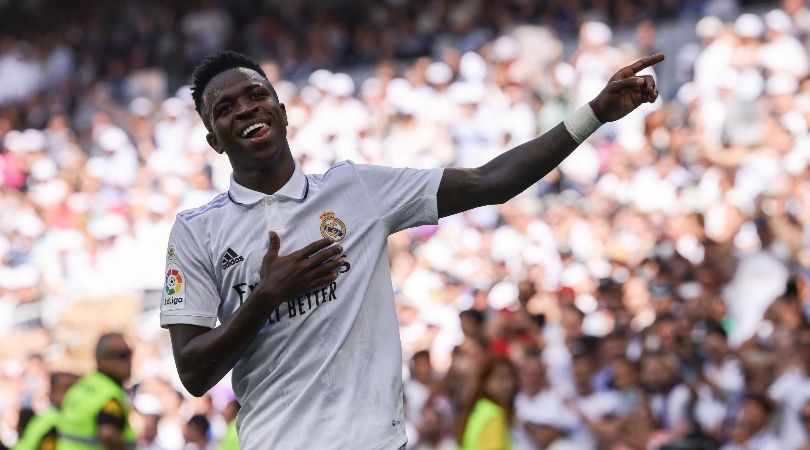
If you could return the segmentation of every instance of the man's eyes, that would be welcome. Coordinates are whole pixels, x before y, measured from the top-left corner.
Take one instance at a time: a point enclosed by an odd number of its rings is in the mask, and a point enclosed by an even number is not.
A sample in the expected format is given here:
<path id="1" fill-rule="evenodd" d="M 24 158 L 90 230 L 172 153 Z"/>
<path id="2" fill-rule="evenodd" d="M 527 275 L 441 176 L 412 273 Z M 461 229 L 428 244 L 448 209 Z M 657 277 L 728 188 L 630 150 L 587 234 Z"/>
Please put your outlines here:
<path id="1" fill-rule="evenodd" d="M 215 107 L 213 116 L 216 118 L 228 113 L 232 110 L 232 105 L 226 103 L 221 106 Z M 250 98 L 253 100 L 258 100 L 266 98 L 268 95 L 268 93 L 261 91 L 255 91 L 250 94 Z"/>
<path id="2" fill-rule="evenodd" d="M 222 115 L 227 113 L 231 108 L 231 106 L 226 104 L 216 109 L 214 115 L 216 117 L 218 117 Z"/>

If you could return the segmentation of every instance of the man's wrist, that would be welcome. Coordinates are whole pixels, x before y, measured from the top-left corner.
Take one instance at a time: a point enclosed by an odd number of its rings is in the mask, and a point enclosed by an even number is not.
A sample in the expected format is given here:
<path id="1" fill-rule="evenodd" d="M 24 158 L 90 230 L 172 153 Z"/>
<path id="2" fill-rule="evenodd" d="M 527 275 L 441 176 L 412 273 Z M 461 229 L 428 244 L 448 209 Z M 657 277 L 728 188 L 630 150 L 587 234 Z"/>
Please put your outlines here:
<path id="1" fill-rule="evenodd" d="M 589 102 L 586 104 L 590 106 L 593 113 L 597 120 L 598 120 L 603 124 L 609 121 L 604 119 L 605 115 L 600 103 L 598 101 L 598 97 Z"/>
<path id="2" fill-rule="evenodd" d="M 586 103 L 565 120 L 563 123 L 568 132 L 577 144 L 581 144 L 585 140 L 603 124 L 597 117 L 592 107 L 591 103 Z"/>
<path id="3" fill-rule="evenodd" d="M 269 314 L 284 302 L 277 293 L 273 292 L 269 289 L 261 287 L 258 284 L 244 302 L 254 305 L 255 311 L 260 312 L 263 314 Z"/>

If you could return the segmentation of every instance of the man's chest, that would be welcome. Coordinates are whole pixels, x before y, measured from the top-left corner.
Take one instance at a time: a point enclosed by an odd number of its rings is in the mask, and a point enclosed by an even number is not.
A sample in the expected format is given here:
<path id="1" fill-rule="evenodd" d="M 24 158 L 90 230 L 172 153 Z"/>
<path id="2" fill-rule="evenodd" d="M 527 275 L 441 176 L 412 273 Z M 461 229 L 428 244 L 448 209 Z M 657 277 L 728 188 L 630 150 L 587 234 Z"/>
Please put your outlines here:
<path id="1" fill-rule="evenodd" d="M 313 202 L 309 207 L 287 208 L 259 205 L 255 206 L 240 221 L 239 226 L 225 232 L 213 234 L 211 243 L 213 266 L 220 298 L 219 317 L 221 321 L 227 320 L 246 301 L 261 279 L 261 266 L 269 246 L 269 231 L 275 231 L 279 235 L 281 243 L 279 254 L 283 256 L 299 250 L 315 241 L 328 237 L 339 243 L 343 249 L 342 256 L 347 260 L 340 269 L 339 279 L 328 285 L 300 293 L 297 297 L 283 300 L 281 306 L 271 313 L 269 323 L 281 322 L 285 319 L 299 319 L 313 312 L 323 304 L 336 301 L 341 287 L 349 283 L 349 272 L 354 261 L 360 261 L 356 254 L 363 246 L 358 243 L 370 237 L 368 231 L 374 227 L 363 215 L 352 215 L 350 208 L 325 202 Z"/>

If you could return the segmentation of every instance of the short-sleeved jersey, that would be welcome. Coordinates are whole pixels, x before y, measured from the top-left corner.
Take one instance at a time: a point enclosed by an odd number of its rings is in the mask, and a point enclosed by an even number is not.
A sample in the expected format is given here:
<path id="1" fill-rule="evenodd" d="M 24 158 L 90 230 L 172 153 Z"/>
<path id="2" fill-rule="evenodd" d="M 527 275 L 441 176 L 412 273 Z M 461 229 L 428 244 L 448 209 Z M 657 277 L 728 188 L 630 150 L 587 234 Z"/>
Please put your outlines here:
<path id="1" fill-rule="evenodd" d="M 396 449 L 406 443 L 401 386 L 401 351 L 387 251 L 387 235 L 403 229 L 439 221 L 436 196 L 443 170 L 398 169 L 355 164 L 347 160 L 318 175 L 305 175 L 297 164 L 292 178 L 275 194 L 267 195 L 245 188 L 232 179 L 230 189 L 202 207 L 179 213 L 172 230 L 167 254 L 166 279 L 161 306 L 161 327 L 185 323 L 212 328 L 228 321 L 258 283 L 261 261 L 269 246 L 268 231 L 275 230 L 280 237 L 282 256 L 329 235 L 341 243 L 346 261 L 336 281 L 287 300 L 267 317 L 267 323 L 233 369 L 232 385 L 242 407 L 237 420 L 242 449 L 327 449 L 331 448 Z"/>

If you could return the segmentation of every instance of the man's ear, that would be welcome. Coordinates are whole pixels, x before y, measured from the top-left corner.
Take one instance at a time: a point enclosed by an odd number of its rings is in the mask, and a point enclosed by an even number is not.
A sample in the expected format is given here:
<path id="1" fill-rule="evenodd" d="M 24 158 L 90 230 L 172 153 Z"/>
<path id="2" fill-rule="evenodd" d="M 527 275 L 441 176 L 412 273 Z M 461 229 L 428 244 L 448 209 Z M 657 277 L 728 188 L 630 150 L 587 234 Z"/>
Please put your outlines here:
<path id="1" fill-rule="evenodd" d="M 206 139 L 209 144 L 217 153 L 222 154 L 224 150 L 220 148 L 218 140 L 213 132 L 209 131 L 206 135 Z"/>
<path id="2" fill-rule="evenodd" d="M 286 109 L 285 105 L 282 103 L 280 103 L 280 107 L 282 114 L 283 119 L 285 127 L 289 125 L 288 122 L 287 116 Z"/>

